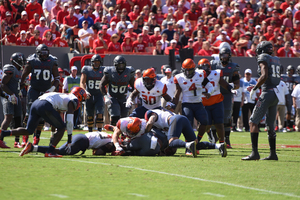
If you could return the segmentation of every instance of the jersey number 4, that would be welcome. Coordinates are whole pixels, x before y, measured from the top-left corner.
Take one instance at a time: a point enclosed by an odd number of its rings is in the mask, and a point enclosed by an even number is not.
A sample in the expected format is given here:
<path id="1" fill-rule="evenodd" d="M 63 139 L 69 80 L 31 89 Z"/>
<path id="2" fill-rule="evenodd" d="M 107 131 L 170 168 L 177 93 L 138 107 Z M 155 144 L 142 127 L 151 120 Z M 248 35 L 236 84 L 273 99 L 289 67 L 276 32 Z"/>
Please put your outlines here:
<path id="1" fill-rule="evenodd" d="M 194 92 L 194 96 L 197 96 L 197 88 L 195 84 L 196 83 L 194 83 L 190 86 L 189 91 L 193 91 Z"/>

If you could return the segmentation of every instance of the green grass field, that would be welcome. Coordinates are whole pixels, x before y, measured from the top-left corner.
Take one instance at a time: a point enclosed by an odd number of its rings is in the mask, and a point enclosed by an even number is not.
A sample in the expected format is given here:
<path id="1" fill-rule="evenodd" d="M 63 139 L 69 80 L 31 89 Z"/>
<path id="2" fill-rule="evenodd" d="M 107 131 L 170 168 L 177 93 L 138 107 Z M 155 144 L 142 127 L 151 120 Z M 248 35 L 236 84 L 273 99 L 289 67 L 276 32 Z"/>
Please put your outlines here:
<path id="1" fill-rule="evenodd" d="M 279 161 L 241 161 L 242 157 L 246 156 L 251 153 L 250 134 L 242 132 L 240 133 L 231 133 L 231 140 L 233 148 L 228 150 L 228 156 L 222 159 L 217 150 L 202 150 L 196 159 L 185 155 L 183 149 L 178 150 L 174 157 L 124 157 L 102 156 L 92 156 L 91 150 L 86 151 L 84 156 L 65 156 L 61 158 L 44 158 L 42 154 L 29 154 L 19 157 L 20 149 L 0 149 L 1 182 L 0 187 L 0 199 L 104 199 L 167 199 L 171 200 L 176 199 L 259 199 L 300 199 L 300 177 L 299 173 L 300 159 L 300 132 L 277 133 L 277 144 Z M 269 154 L 267 132 L 261 132 L 259 138 L 259 149 L 261 157 L 265 157 Z M 40 145 L 45 145 L 49 143 L 50 132 L 42 132 Z M 13 146 L 14 137 L 4 138 L 8 146 Z M 66 141 L 65 136 L 58 147 Z M 75 133 L 84 133 L 84 131 L 78 131 Z M 205 135 L 203 141 L 208 140 Z"/>

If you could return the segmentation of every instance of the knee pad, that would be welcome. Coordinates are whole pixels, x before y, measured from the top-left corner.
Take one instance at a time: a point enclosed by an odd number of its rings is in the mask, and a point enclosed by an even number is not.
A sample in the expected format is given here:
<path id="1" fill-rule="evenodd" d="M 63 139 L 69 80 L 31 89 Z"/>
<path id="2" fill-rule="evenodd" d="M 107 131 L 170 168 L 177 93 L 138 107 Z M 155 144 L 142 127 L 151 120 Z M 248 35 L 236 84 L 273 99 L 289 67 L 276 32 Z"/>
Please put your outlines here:
<path id="1" fill-rule="evenodd" d="M 114 125 L 115 126 L 120 118 L 120 116 L 112 116 L 111 119 L 111 125 Z"/>
<path id="2" fill-rule="evenodd" d="M 21 126 L 21 116 L 17 116 L 19 117 L 14 117 L 15 125 L 14 123 L 14 128 L 22 127 Z"/>
<path id="3" fill-rule="evenodd" d="M 268 133 L 268 137 L 271 138 L 276 138 L 276 132 L 274 131 L 269 130 Z"/>
<path id="4" fill-rule="evenodd" d="M 92 127 L 93 125 L 93 116 L 88 116 L 87 119 L 87 123 L 88 127 Z"/>

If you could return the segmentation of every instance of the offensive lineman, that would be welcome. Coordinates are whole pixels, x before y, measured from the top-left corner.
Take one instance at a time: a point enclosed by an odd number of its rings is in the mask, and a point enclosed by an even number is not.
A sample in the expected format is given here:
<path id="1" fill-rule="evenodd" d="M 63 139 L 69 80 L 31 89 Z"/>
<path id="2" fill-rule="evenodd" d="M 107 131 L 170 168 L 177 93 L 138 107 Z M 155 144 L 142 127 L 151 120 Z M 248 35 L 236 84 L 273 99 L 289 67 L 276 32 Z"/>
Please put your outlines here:
<path id="1" fill-rule="evenodd" d="M 105 104 L 107 105 L 111 120 L 111 125 L 115 126 L 119 119 L 128 116 L 129 109 L 125 106 L 128 88 L 129 84 L 133 89 L 135 79 L 134 74 L 135 76 L 135 70 L 130 66 L 127 67 L 125 58 L 122 56 L 116 56 L 114 59 L 114 67 L 106 67 L 104 70 L 104 75 L 100 83 L 100 90 L 104 96 Z M 106 91 L 105 86 L 108 85 L 108 92 Z"/>
<path id="2" fill-rule="evenodd" d="M 203 85 L 207 90 L 207 93 L 204 93 L 204 96 L 209 99 L 213 91 L 213 86 L 206 77 L 206 72 L 201 73 L 195 72 L 195 64 L 192 59 L 188 58 L 182 64 L 182 73 L 178 74 L 174 77 L 174 82 L 176 85 L 176 89 L 175 96 L 173 100 L 173 104 L 177 105 L 181 92 L 182 94 L 182 114 L 187 117 L 191 125 L 193 126 L 194 117 L 201 124 L 198 128 L 198 143 L 201 139 L 205 132 L 207 123 L 208 123 L 208 118 L 207 113 L 202 103 L 202 89 Z"/>
<path id="3" fill-rule="evenodd" d="M 224 98 L 220 91 L 220 86 L 221 86 L 225 89 L 231 92 L 232 86 L 226 82 L 223 78 L 223 71 L 219 69 L 213 70 L 211 70 L 211 65 L 208 59 L 201 59 L 198 63 L 198 71 L 203 70 L 206 72 L 207 78 L 214 87 L 214 91 L 212 93 L 211 97 L 208 99 L 204 97 L 202 98 L 202 102 L 208 115 L 208 125 L 206 128 L 208 131 L 213 123 L 215 127 L 218 135 L 219 141 L 220 144 L 224 143 L 225 139 L 224 120 L 224 107 L 223 100 Z"/>
<path id="4" fill-rule="evenodd" d="M 286 103 L 287 107 L 286 122 L 287 123 L 286 126 L 287 131 L 290 132 L 292 127 L 293 127 L 291 120 L 292 106 L 293 102 L 292 101 L 292 97 L 291 95 L 293 91 L 295 83 L 295 79 L 293 75 L 294 75 L 295 69 L 292 65 L 289 65 L 287 68 L 287 73 L 285 74 L 281 74 L 281 79 L 286 85 L 288 89 L 289 93 L 287 96 Z"/>
<path id="5" fill-rule="evenodd" d="M 27 124 L 28 117 L 31 106 L 34 101 L 41 95 L 48 92 L 53 92 L 59 84 L 60 77 L 58 71 L 58 63 L 57 58 L 49 54 L 49 49 L 45 44 L 41 44 L 37 46 L 35 54 L 31 55 L 27 58 L 27 62 L 24 69 L 22 74 L 20 86 L 24 88 L 26 79 L 31 72 L 30 86 L 27 97 L 27 104 L 26 115 L 24 121 L 25 124 Z M 34 139 L 34 143 L 36 146 L 39 142 L 41 131 L 44 125 L 44 121 L 42 119 L 39 124 L 35 133 Z M 52 76 L 54 77 L 54 81 L 52 86 Z"/>
<path id="6" fill-rule="evenodd" d="M 8 126 L 14 118 L 14 128 L 17 128 L 21 126 L 22 106 L 21 101 L 19 95 L 20 91 L 21 71 L 23 68 L 26 58 L 25 60 L 24 54 L 20 53 L 21 52 L 17 52 L 13 54 L 10 59 L 11 63 L 12 64 L 8 64 L 3 67 L 3 71 L 4 73 L 2 81 L 2 88 L 4 92 L 10 95 L 10 99 L 1 98 L 3 107 L 4 119 L 1 125 L 2 130 L 7 130 Z M 19 142 L 19 136 L 16 136 L 14 146 L 16 148 L 22 148 Z M 0 141 L 2 148 L 6 146 L 3 142 L 3 138 L 0 138 Z"/>
<path id="7" fill-rule="evenodd" d="M 259 131 L 258 124 L 266 113 L 266 121 L 268 133 L 268 137 L 270 148 L 270 155 L 262 160 L 278 160 L 276 152 L 276 133 L 274 127 L 276 116 L 277 110 L 277 106 L 280 97 L 280 93 L 276 87 L 280 82 L 280 68 L 281 66 L 279 58 L 272 56 L 273 50 L 273 44 L 267 41 L 263 41 L 257 46 L 256 51 L 258 66 L 258 73 L 260 76 L 256 85 L 252 89 L 250 93 L 250 98 L 255 94 L 256 90 L 260 87 L 262 88 L 262 92 L 257 102 L 252 114 L 250 118 L 250 127 L 252 147 L 252 153 L 248 156 L 241 159 L 244 160 L 259 160 L 260 156 L 258 152 L 258 139 Z"/>
<path id="8" fill-rule="evenodd" d="M 133 99 L 135 99 L 139 94 L 143 101 L 141 106 L 134 109 L 133 112 L 128 116 L 132 117 L 136 117 L 143 118 L 147 110 L 150 109 L 160 108 L 161 104 L 161 97 L 163 97 L 166 101 L 170 101 L 171 97 L 167 94 L 167 88 L 165 84 L 158 80 L 156 80 L 156 74 L 154 68 L 149 68 L 143 73 L 143 77 L 137 79 L 134 84 L 134 90 L 130 95 L 126 102 L 126 108 L 130 108 L 133 103 Z M 167 106 L 171 104 L 172 103 L 168 102 Z"/>
<path id="9" fill-rule="evenodd" d="M 103 122 L 104 104 L 103 100 L 103 96 L 100 90 L 100 83 L 103 76 L 103 72 L 104 68 L 102 65 L 103 61 L 100 55 L 96 54 L 91 58 L 91 66 L 83 66 L 81 73 L 82 73 L 80 81 L 80 87 L 81 87 L 85 89 L 88 96 L 88 98 L 86 101 L 86 109 L 87 117 L 88 131 L 91 132 L 93 131 L 94 119 L 94 114 L 96 111 L 96 124 L 99 132 L 100 131 L 102 130 Z"/>
<path id="10" fill-rule="evenodd" d="M 20 127 L 16 129 L 10 130 L 0 130 L 0 136 L 7 137 L 5 136 L 32 135 L 34 131 L 38 125 L 40 117 L 42 118 L 51 125 L 57 128 L 57 132 L 53 136 L 50 141 L 49 147 L 45 153 L 45 157 L 63 157 L 60 155 L 56 154 L 55 149 L 56 146 L 64 135 L 65 129 L 67 126 L 68 140 L 68 144 L 66 145 L 66 149 L 67 153 L 70 153 L 72 149 L 71 148 L 73 127 L 73 123 L 74 111 L 80 107 L 80 103 L 85 100 L 87 96 L 85 90 L 79 87 L 74 87 L 69 94 L 52 92 L 46 93 L 42 95 L 32 104 L 29 115 L 26 128 Z M 60 115 L 60 112 L 66 112 L 66 122 L 65 124 Z M 28 147 L 29 145 L 25 145 Z"/>
<path id="11" fill-rule="evenodd" d="M 240 85 L 239 71 L 239 67 L 237 63 L 232 63 L 230 59 L 231 57 L 231 51 L 230 49 L 226 47 L 222 47 L 220 50 L 219 55 L 220 61 L 212 60 L 211 63 L 211 68 L 214 69 L 218 69 L 222 70 L 224 80 L 231 85 L 232 89 L 238 89 Z M 224 105 L 224 117 L 225 137 L 225 141 L 227 145 L 227 148 L 232 148 L 230 143 L 231 121 L 233 105 L 233 95 L 231 91 L 222 87 L 219 89 L 224 97 L 223 103 Z"/>

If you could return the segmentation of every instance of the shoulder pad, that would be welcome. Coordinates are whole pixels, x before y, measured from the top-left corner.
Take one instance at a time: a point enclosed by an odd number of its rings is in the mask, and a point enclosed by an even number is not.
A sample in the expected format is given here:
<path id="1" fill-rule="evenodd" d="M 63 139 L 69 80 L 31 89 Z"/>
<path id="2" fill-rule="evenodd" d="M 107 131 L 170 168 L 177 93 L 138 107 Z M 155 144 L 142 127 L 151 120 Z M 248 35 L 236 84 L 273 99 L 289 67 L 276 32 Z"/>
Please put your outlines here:
<path id="1" fill-rule="evenodd" d="M 131 66 L 127 66 L 126 69 L 127 67 L 130 71 L 130 73 L 135 73 L 135 69 Z"/>
<path id="2" fill-rule="evenodd" d="M 6 73 L 14 73 L 15 66 L 14 68 L 14 66 L 10 64 L 6 64 L 3 68 L 3 72 Z"/>
<path id="3" fill-rule="evenodd" d="M 81 72 L 81 73 L 85 73 L 89 71 L 89 66 L 86 65 L 82 67 Z"/>
<path id="4" fill-rule="evenodd" d="M 36 58 L 36 54 L 32 54 L 28 56 L 26 60 L 29 62 L 32 60 L 35 60 Z"/>
<path id="5" fill-rule="evenodd" d="M 257 62 L 258 64 L 262 62 L 268 62 L 269 55 L 267 54 L 261 54 L 257 56 Z"/>
<path id="6" fill-rule="evenodd" d="M 104 74 L 107 75 L 111 74 L 112 72 L 112 67 L 111 66 L 109 67 L 105 67 L 103 71 Z"/>

